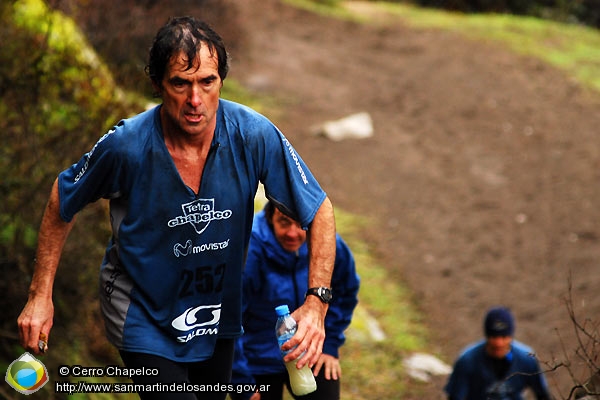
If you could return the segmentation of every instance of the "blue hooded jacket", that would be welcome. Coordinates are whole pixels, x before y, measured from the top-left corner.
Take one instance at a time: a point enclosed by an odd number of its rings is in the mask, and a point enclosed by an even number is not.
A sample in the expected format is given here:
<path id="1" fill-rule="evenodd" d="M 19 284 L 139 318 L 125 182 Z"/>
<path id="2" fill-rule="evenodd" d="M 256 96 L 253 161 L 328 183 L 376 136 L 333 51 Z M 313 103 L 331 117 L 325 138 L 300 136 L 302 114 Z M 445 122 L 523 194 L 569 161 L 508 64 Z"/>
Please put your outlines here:
<path id="1" fill-rule="evenodd" d="M 281 247 L 267 221 L 265 211 L 255 214 L 249 247 L 249 251 L 243 277 L 243 322 L 244 334 L 237 340 L 233 370 L 233 383 L 244 384 L 254 383 L 253 375 L 262 375 L 286 372 L 275 334 L 275 325 L 277 318 L 275 307 L 286 303 L 292 312 L 304 303 L 305 294 L 308 287 L 308 248 L 306 241 L 297 252 L 288 252 Z M 350 250 L 341 237 L 337 234 L 336 247 L 336 256 L 331 284 L 333 296 L 325 320 L 325 329 L 326 335 L 323 352 L 339 358 L 338 348 L 345 342 L 344 330 L 350 325 L 353 312 L 358 302 L 359 278 L 356 272 L 354 259 Z"/>
<path id="2" fill-rule="evenodd" d="M 527 388 L 531 388 L 537 400 L 544 400 L 551 399 L 546 380 L 532 349 L 523 343 L 513 340 L 510 353 L 504 360 L 509 364 L 504 376 L 497 377 L 494 367 L 494 359 L 487 355 L 485 348 L 486 340 L 481 340 L 464 349 L 455 363 L 451 374 L 445 387 L 446 392 L 451 399 L 464 400 L 477 400 L 481 399 L 502 400 L 523 400 L 522 392 Z"/>

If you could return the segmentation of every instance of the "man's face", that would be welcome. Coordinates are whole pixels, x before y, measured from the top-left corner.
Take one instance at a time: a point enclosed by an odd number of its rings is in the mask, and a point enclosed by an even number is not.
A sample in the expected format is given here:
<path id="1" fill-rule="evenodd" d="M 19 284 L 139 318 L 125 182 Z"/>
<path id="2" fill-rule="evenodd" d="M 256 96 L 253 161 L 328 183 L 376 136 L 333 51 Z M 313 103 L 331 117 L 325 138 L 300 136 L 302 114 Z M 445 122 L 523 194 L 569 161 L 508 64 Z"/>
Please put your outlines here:
<path id="1" fill-rule="evenodd" d="M 486 351 L 491 357 L 499 359 L 503 359 L 511 350 L 512 336 L 491 336 L 486 338 Z"/>
<path id="2" fill-rule="evenodd" d="M 280 210 L 275 209 L 272 220 L 274 233 L 277 240 L 286 251 L 294 252 L 298 250 L 306 240 L 306 231 L 301 228 L 300 224 L 279 211 Z"/>
<path id="3" fill-rule="evenodd" d="M 218 73 L 218 61 L 216 53 L 213 57 L 205 44 L 201 49 L 192 68 L 187 69 L 187 60 L 182 52 L 172 57 L 164 76 L 160 90 L 163 102 L 161 114 L 166 132 L 164 132 L 165 136 L 181 135 L 194 137 L 213 133 L 216 125 L 216 115 L 222 83 Z"/>

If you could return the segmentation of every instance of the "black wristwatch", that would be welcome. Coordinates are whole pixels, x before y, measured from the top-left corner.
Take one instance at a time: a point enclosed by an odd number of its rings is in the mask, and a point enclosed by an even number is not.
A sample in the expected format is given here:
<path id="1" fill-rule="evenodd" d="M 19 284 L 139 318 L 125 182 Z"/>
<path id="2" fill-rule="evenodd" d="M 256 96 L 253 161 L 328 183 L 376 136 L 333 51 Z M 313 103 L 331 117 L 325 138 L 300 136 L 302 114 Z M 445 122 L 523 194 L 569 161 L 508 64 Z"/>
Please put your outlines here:
<path id="1" fill-rule="evenodd" d="M 332 298 L 332 293 L 331 288 L 325 287 L 316 287 L 314 288 L 309 288 L 306 293 L 306 296 L 311 295 L 313 295 L 319 298 L 323 303 L 328 304 L 330 303 L 333 297 Z"/>

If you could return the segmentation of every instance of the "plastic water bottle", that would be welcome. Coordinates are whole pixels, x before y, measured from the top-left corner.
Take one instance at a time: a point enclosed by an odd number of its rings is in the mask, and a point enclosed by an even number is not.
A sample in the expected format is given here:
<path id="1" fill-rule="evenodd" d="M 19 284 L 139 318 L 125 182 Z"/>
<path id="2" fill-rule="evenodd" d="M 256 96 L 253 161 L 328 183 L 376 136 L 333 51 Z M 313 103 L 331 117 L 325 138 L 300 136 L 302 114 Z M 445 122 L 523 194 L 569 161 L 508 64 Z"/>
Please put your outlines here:
<path id="1" fill-rule="evenodd" d="M 297 360 L 293 360 L 285 363 L 289 375 L 292 392 L 297 396 L 303 396 L 315 391 L 317 388 L 314 376 L 308 365 L 305 365 L 301 370 L 296 367 Z M 287 305 L 282 305 L 275 308 L 278 317 L 275 329 L 279 347 L 281 347 L 286 342 L 295 334 L 297 327 L 296 321 L 291 316 Z M 281 352 L 283 357 L 292 350 Z"/>

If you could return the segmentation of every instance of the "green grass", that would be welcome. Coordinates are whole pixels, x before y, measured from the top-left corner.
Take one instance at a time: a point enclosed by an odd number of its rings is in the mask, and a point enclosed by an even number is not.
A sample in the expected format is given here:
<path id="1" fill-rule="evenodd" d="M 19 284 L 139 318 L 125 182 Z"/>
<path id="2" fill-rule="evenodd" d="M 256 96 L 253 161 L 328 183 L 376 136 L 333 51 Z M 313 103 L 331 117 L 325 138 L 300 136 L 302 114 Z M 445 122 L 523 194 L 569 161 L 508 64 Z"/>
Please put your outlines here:
<path id="1" fill-rule="evenodd" d="M 427 344 L 427 333 L 422 323 L 422 318 L 411 300 L 410 293 L 403 284 L 390 277 L 384 265 L 378 260 L 369 246 L 360 236 L 362 227 L 372 222 L 367 219 L 336 209 L 336 221 L 338 231 L 351 248 L 354 255 L 358 272 L 361 278 L 361 286 L 359 294 L 359 305 L 356 310 L 351 325 L 346 332 L 347 340 L 340 353 L 343 374 L 342 399 L 389 398 L 399 398 L 406 389 L 406 375 L 401 364 L 402 358 L 413 351 L 425 351 Z M 372 336 L 372 321 L 377 322 L 385 337 L 381 339 Z"/>

